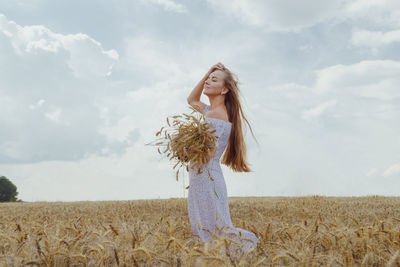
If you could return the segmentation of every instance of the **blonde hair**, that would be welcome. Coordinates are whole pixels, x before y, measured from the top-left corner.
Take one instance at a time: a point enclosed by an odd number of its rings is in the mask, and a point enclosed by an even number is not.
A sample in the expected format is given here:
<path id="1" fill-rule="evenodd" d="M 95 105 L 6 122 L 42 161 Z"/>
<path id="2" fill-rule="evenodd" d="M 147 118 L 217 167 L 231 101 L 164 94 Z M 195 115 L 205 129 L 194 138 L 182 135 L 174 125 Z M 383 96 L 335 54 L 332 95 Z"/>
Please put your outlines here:
<path id="1" fill-rule="evenodd" d="M 220 70 L 225 73 L 224 86 L 230 91 L 225 94 L 225 98 L 224 102 L 227 109 L 228 115 L 230 120 L 232 124 L 230 136 L 226 149 L 222 157 L 221 163 L 231 167 L 233 171 L 238 172 L 250 172 L 252 171 L 249 167 L 250 164 L 246 161 L 246 153 L 247 151 L 242 129 L 242 119 L 247 123 L 253 136 L 258 144 L 251 127 L 248 121 L 244 115 L 240 101 L 239 96 L 240 91 L 238 86 L 239 82 L 236 75 L 226 68 Z"/>

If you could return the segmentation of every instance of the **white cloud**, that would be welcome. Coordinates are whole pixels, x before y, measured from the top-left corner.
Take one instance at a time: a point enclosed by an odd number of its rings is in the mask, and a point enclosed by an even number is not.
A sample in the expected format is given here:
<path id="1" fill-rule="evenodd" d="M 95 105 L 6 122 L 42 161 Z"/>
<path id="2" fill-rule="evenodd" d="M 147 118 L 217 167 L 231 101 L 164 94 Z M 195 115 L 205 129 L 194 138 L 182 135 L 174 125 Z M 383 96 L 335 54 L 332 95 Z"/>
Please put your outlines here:
<path id="1" fill-rule="evenodd" d="M 175 172 L 167 161 L 155 159 L 154 147 L 146 146 L 139 142 L 132 145 L 122 156 L 110 156 L 88 155 L 84 158 L 74 161 L 50 161 L 19 165 L 9 164 L 1 164 L 1 171 L 18 186 L 18 197 L 26 201 L 49 201 L 112 200 L 144 199 L 155 198 L 182 197 L 182 179 L 177 183 L 175 179 Z M 188 178 L 186 174 L 186 184 L 188 184 Z"/>
<path id="2" fill-rule="evenodd" d="M 29 108 L 33 110 L 38 108 L 42 107 L 45 102 L 45 100 L 43 99 L 41 99 L 37 101 L 38 102 L 34 104 L 30 104 L 29 107 Z"/>
<path id="3" fill-rule="evenodd" d="M 287 0 L 274 0 L 270 1 L 256 0 L 252 1 L 240 0 L 235 0 L 231 1 L 225 0 L 206 0 L 212 7 L 213 11 L 224 13 L 227 17 L 232 17 L 244 24 L 257 27 L 265 31 L 292 31 L 297 32 L 305 28 L 313 26 L 319 23 L 335 23 L 345 22 L 365 24 L 369 22 L 380 26 L 381 27 L 393 29 L 400 26 L 400 2 L 396 0 L 352 0 L 348 1 L 338 0 L 330 1 L 326 2 L 314 0 L 293 1 Z"/>
<path id="4" fill-rule="evenodd" d="M 262 25 L 264 22 L 262 17 L 257 14 L 258 9 L 263 5 L 260 1 L 243 1 L 239 0 L 229 1 L 223 1 L 207 0 L 207 2 L 211 4 L 213 9 L 218 12 L 222 12 L 228 15 L 233 15 L 242 22 L 246 24 L 258 26 Z"/>
<path id="5" fill-rule="evenodd" d="M 396 163 L 398 164 L 394 164 L 386 169 L 382 175 L 385 176 L 391 176 L 395 175 L 400 174 L 400 163 Z"/>
<path id="6" fill-rule="evenodd" d="M 373 23 L 377 26 L 395 28 L 400 26 L 400 2 L 396 0 L 357 0 L 353 1 L 348 1 L 348 3 L 342 12 L 345 17 L 352 21 L 360 20 L 358 21 L 369 21 Z"/>
<path id="7" fill-rule="evenodd" d="M 358 63 L 347 65 L 339 64 L 315 71 L 317 79 L 314 89 L 315 92 L 320 93 L 324 93 L 331 91 L 343 92 L 360 96 L 388 100 L 394 99 L 400 97 L 400 90 L 397 89 L 400 87 L 400 62 L 391 60 L 366 60 Z"/>
<path id="8" fill-rule="evenodd" d="M 52 107 L 52 110 L 49 112 L 43 114 L 49 119 L 55 122 L 60 122 L 60 116 L 62 111 L 61 108 L 56 107 Z"/>
<path id="9" fill-rule="evenodd" d="M 299 46 L 299 48 L 297 48 L 301 51 L 306 52 L 312 51 L 313 46 L 310 44 L 307 44 Z"/>
<path id="10" fill-rule="evenodd" d="M 170 57 L 174 49 L 171 45 L 150 36 L 141 35 L 136 37 L 128 38 L 125 41 L 125 49 L 124 53 L 125 57 L 122 62 L 124 68 L 129 69 L 134 73 L 139 73 L 146 76 L 147 79 L 155 79 L 159 80 L 176 78 L 178 76 L 182 76 L 183 71 L 178 64 L 178 59 Z"/>
<path id="11" fill-rule="evenodd" d="M 233 16 L 241 22 L 250 25 L 260 27 L 267 31 L 298 31 L 302 29 L 313 25 L 319 22 L 333 18 L 340 10 L 343 1 L 339 0 L 325 2 L 314 0 L 297 1 L 283 0 L 277 0 L 269 1 L 257 0 L 253 1 L 239 0 L 230 1 L 226 0 L 208 0 L 214 10 L 224 13 L 229 16 Z"/>
<path id="12" fill-rule="evenodd" d="M 113 49 L 106 51 L 102 49 L 102 45 L 85 34 L 65 35 L 52 32 L 43 25 L 21 26 L 0 14 L 0 44 L 2 48 L 1 65 L 6 66 L 1 68 L 0 77 L 1 87 L 0 102 L 2 109 L 0 120 L 3 129 L 0 134 L 0 162 L 34 162 L 50 159 L 74 159 L 83 157 L 88 151 L 99 153 L 105 146 L 121 150 L 115 142 L 108 142 L 105 135 L 97 130 L 103 125 L 96 108 L 93 104 L 96 98 L 103 98 L 104 90 L 111 84 L 107 79 L 110 68 L 119 58 L 118 53 Z M 123 142 L 119 145 L 127 146 Z"/>
<path id="13" fill-rule="evenodd" d="M 27 54 L 32 54 L 38 56 L 46 52 L 55 54 L 67 52 L 69 54 L 67 63 L 72 70 L 75 76 L 79 78 L 86 79 L 89 77 L 103 77 L 108 74 L 112 65 L 119 57 L 118 53 L 114 50 L 104 51 L 100 43 L 85 34 L 70 34 L 66 35 L 54 33 L 43 25 L 21 26 L 13 21 L 9 21 L 3 14 L 0 14 L 0 33 L 3 33 L 7 40 L 12 46 L 14 51 L 18 56 L 23 57 Z"/>
<path id="14" fill-rule="evenodd" d="M 171 11 L 179 13 L 184 13 L 188 12 L 186 7 L 179 3 L 177 3 L 171 0 L 140 0 L 144 3 L 151 3 L 153 4 L 162 6 L 166 11 Z"/>
<path id="15" fill-rule="evenodd" d="M 366 174 L 367 177 L 371 177 L 377 175 L 379 173 L 377 168 L 373 168 L 369 170 Z"/>
<path id="16" fill-rule="evenodd" d="M 74 75 L 79 78 L 96 77 L 102 77 L 110 75 L 112 67 L 119 58 L 118 53 L 113 49 L 104 52 L 100 43 L 94 40 L 85 34 L 64 35 L 58 34 L 57 35 L 61 41 L 62 39 L 63 47 L 71 54 L 68 63 L 69 67 L 74 71 Z"/>
<path id="17" fill-rule="evenodd" d="M 362 46 L 374 48 L 376 47 L 379 48 L 383 46 L 391 44 L 396 42 L 400 42 L 400 30 L 386 31 L 388 32 L 378 31 L 373 31 L 357 29 L 354 29 L 352 35 L 351 43 L 355 46 Z"/>
<path id="18" fill-rule="evenodd" d="M 326 102 L 319 104 L 318 105 L 314 107 L 303 111 L 302 114 L 302 119 L 307 120 L 311 120 L 321 116 L 327 109 L 331 108 L 336 105 L 337 101 L 336 99 L 333 99 Z"/>
<path id="19" fill-rule="evenodd" d="M 325 2 L 314 0 L 298 1 L 280 0 L 266 1 L 258 0 L 254 1 L 238 0 L 231 1 L 225 0 L 208 0 L 207 2 L 211 4 L 213 8 L 220 12 L 224 13 L 229 16 L 233 16 L 241 22 L 245 24 L 262 28 L 266 31 L 299 31 L 304 28 L 312 26 L 320 22 L 333 19 L 339 14 L 345 2 L 340 0 Z"/>
<path id="20" fill-rule="evenodd" d="M 22 160 L 20 161 L 28 160 L 30 159 L 30 155 L 25 154 L 23 144 L 19 141 L 21 140 L 6 140 L 1 143 L 0 144 L 0 149 L 1 153 L 0 155 L 8 158 Z"/>

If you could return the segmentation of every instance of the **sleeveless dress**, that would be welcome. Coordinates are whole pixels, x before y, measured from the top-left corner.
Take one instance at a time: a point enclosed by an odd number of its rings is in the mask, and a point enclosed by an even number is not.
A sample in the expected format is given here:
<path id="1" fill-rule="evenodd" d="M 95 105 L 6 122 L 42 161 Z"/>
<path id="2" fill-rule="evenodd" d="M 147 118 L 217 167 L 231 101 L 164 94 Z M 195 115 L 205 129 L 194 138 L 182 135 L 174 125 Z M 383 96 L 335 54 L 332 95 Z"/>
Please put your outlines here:
<path id="1" fill-rule="evenodd" d="M 254 233 L 233 226 L 230 216 L 228 201 L 227 190 L 223 174 L 220 163 L 220 159 L 227 145 L 230 135 L 232 123 L 220 119 L 205 117 L 210 127 L 217 129 L 214 133 L 218 138 L 216 142 L 217 149 L 214 155 L 203 167 L 201 174 L 197 174 L 198 170 L 198 165 L 193 169 L 189 167 L 189 173 L 188 212 L 192 234 L 195 240 L 205 242 L 222 237 L 227 237 L 233 240 L 234 249 L 246 253 L 257 246 L 258 239 Z M 204 117 L 210 107 L 207 104 L 203 111 Z M 190 167 L 194 166 L 190 163 Z M 213 180 L 209 177 L 209 173 Z"/>

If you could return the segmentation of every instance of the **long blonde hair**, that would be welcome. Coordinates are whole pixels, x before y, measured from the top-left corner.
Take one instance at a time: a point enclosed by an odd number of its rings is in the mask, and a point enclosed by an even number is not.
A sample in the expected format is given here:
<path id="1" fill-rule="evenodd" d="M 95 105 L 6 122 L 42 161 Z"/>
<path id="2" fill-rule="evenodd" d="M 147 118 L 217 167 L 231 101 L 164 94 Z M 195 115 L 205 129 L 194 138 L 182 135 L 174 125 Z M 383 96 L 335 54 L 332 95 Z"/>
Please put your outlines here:
<path id="1" fill-rule="evenodd" d="M 226 165 L 232 168 L 236 172 L 249 172 L 253 171 L 249 168 L 250 163 L 246 162 L 246 153 L 247 151 L 242 129 L 242 118 L 248 125 L 253 136 L 258 144 L 251 127 L 248 121 L 244 115 L 240 101 L 239 96 L 240 91 L 238 86 L 239 82 L 236 75 L 226 68 L 220 69 L 225 73 L 224 86 L 230 91 L 225 94 L 225 98 L 224 103 L 227 109 L 229 119 L 232 123 L 231 131 L 229 140 L 225 151 L 222 157 L 221 163 Z"/>

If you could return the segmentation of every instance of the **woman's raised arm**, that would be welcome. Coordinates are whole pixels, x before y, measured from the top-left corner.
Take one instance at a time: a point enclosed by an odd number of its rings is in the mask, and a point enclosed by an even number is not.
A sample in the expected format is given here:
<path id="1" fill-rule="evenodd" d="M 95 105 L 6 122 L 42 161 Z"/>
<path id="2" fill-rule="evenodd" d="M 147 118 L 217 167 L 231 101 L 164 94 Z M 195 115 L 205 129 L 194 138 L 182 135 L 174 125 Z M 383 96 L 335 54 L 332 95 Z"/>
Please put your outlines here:
<path id="1" fill-rule="evenodd" d="M 200 101 L 201 94 L 204 87 L 204 84 L 207 79 L 212 72 L 217 69 L 223 69 L 224 67 L 224 65 L 223 64 L 219 62 L 211 67 L 210 69 L 196 86 L 192 91 L 188 97 L 187 99 L 188 103 L 192 102 L 193 101 Z"/>
<path id="2" fill-rule="evenodd" d="M 212 72 L 217 69 L 221 69 L 224 68 L 223 64 L 219 62 L 211 67 L 210 69 L 191 92 L 187 99 L 188 104 L 193 105 L 191 106 L 199 105 L 201 110 L 198 111 L 201 112 L 202 112 L 202 110 L 205 106 L 205 104 L 200 101 L 201 94 L 204 88 L 204 84 L 207 79 Z"/>

